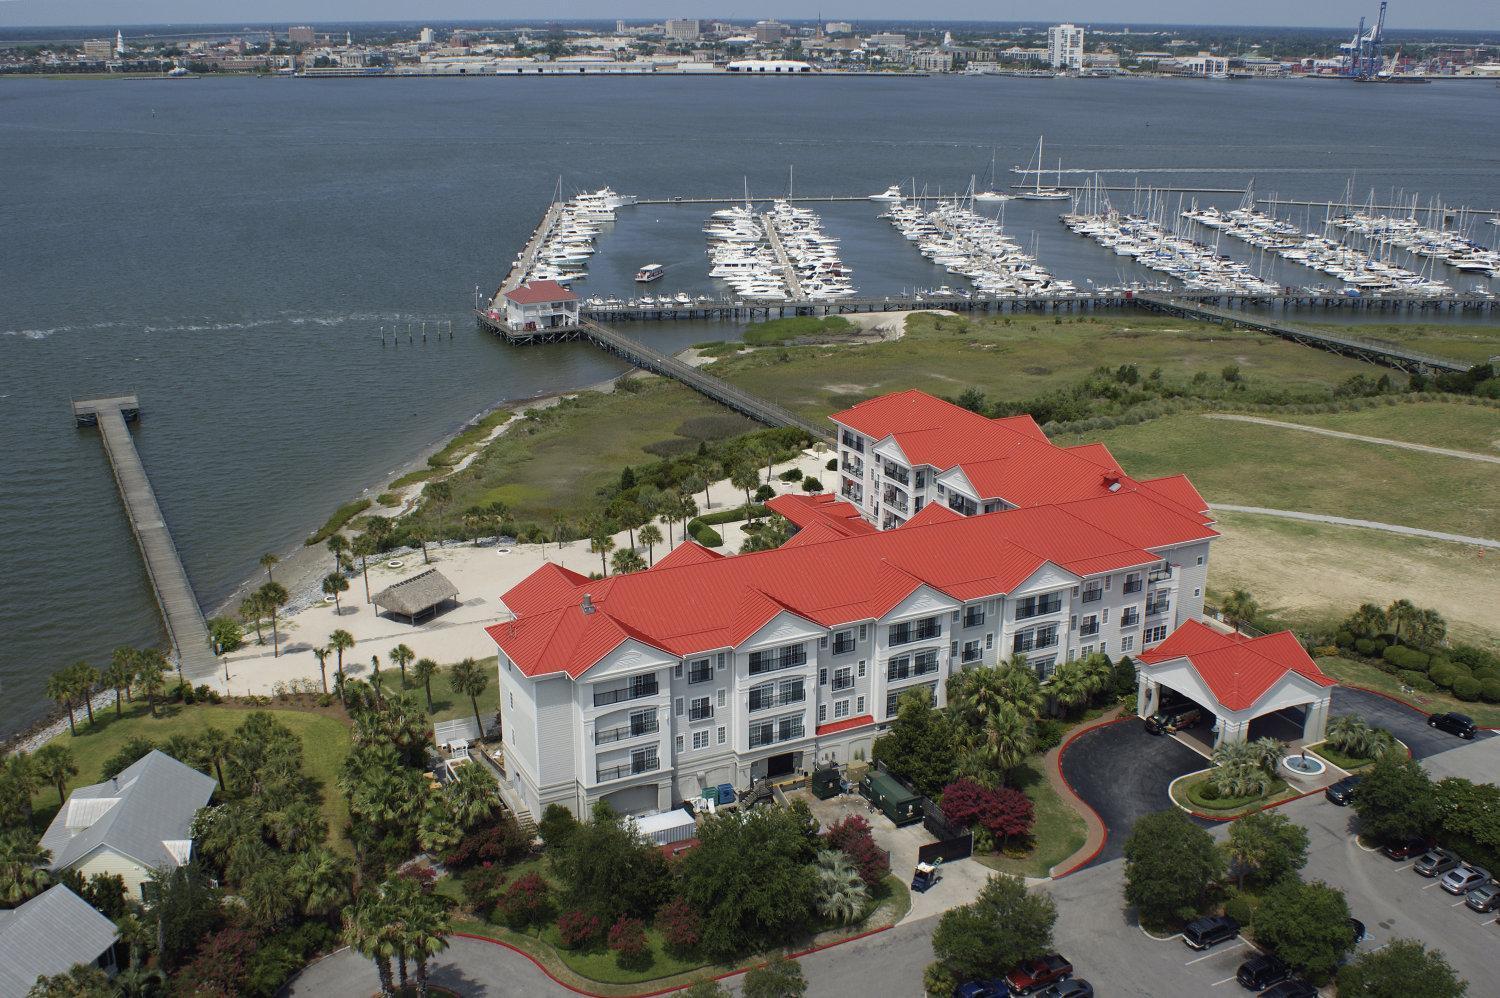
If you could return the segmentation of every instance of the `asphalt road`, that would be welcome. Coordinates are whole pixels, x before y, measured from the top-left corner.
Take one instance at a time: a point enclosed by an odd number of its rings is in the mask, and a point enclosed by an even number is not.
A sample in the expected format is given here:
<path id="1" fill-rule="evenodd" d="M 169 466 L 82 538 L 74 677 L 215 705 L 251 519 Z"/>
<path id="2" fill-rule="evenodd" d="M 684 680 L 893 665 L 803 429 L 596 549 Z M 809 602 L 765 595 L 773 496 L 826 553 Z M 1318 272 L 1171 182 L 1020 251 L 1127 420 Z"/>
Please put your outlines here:
<path id="1" fill-rule="evenodd" d="M 1097 811 L 1109 834 L 1095 864 L 1121 857 L 1124 843 L 1137 818 L 1172 807 L 1168 786 L 1178 776 L 1204 768 L 1209 764 L 1202 756 L 1172 737 L 1149 735 L 1140 719 L 1131 718 L 1095 729 L 1074 740 L 1060 756 L 1063 774 L 1077 794 Z"/>
<path id="2" fill-rule="evenodd" d="M 1415 709 L 1375 693 L 1341 686 L 1333 690 L 1330 715 L 1357 714 L 1373 725 L 1390 731 L 1410 748 L 1414 758 L 1421 759 L 1471 744 L 1455 736 L 1430 727 L 1427 722 L 1427 715 Z M 1494 732 L 1480 732 L 1476 741 L 1493 737 Z"/>

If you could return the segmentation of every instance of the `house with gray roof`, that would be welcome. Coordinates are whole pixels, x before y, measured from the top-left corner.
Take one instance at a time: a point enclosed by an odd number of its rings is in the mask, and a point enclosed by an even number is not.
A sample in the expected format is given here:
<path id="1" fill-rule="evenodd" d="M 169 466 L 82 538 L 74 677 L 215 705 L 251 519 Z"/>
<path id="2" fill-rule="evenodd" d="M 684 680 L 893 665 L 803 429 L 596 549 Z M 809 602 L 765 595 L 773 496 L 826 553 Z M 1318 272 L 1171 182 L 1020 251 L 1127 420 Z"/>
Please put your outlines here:
<path id="1" fill-rule="evenodd" d="M 197 811 L 208 803 L 217 784 L 214 779 L 155 749 L 110 780 L 74 790 L 39 842 L 51 852 L 50 870 L 74 869 L 86 877 L 100 873 L 121 875 L 129 892 L 138 895 L 153 869 L 170 869 L 186 864 L 192 856 L 191 826 Z"/>
<path id="2" fill-rule="evenodd" d="M 19 996 L 27 994 L 39 977 L 65 973 L 77 964 L 97 965 L 112 974 L 115 969 L 114 945 L 118 937 L 116 926 L 106 917 L 62 884 L 58 884 L 14 909 L 0 912 L 0 996 Z"/>

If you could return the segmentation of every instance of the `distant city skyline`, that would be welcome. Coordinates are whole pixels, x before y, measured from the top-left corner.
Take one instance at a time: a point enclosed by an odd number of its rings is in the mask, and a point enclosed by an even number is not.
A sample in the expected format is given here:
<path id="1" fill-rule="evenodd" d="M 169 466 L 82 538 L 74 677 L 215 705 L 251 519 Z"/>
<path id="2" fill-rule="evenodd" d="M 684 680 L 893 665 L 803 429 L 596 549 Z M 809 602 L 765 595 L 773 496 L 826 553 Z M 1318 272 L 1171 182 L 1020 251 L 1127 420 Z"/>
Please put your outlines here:
<path id="1" fill-rule="evenodd" d="M 128 4 L 113 0 L 0 0 L 0 27 L 190 23 L 287 23 L 452 20 L 496 21 L 541 19 L 535 5 L 516 3 L 491 4 L 478 0 L 442 0 L 437 4 L 400 0 L 224 0 L 209 8 L 196 0 L 142 0 Z M 1323 28 L 1350 28 L 1363 16 L 1373 21 L 1380 0 L 1261 0 L 1256 6 L 1216 4 L 1209 15 L 1200 0 L 1143 0 L 1122 4 L 1113 0 L 1077 0 L 1067 3 L 1038 0 L 947 0 L 921 8 L 925 21 L 1032 21 L 1090 23 L 1196 24 Z M 545 12 L 552 20 L 679 17 L 749 21 L 771 17 L 801 20 L 912 20 L 912 7 L 894 0 L 861 0 L 859 4 L 766 0 L 762 7 L 738 2 L 719 7 L 708 3 L 665 0 L 622 2 L 581 0 L 556 4 Z M 1500 29 L 1495 0 L 1447 0 L 1439 4 L 1392 0 L 1386 21 L 1391 29 Z"/>

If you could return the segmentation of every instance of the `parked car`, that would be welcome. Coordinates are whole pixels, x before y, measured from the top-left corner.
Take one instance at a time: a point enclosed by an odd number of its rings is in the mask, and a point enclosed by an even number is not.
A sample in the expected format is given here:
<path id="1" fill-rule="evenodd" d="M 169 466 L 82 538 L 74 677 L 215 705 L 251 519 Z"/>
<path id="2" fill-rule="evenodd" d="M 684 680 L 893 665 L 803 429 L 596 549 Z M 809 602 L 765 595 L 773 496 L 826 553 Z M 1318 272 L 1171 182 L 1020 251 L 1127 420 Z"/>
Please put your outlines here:
<path id="1" fill-rule="evenodd" d="M 1348 921 L 1353 932 L 1354 943 L 1356 946 L 1367 938 L 1367 931 L 1363 922 L 1357 918 L 1350 917 Z"/>
<path id="2" fill-rule="evenodd" d="M 1430 726 L 1454 735 L 1471 740 L 1476 736 L 1476 724 L 1469 716 L 1455 712 L 1446 712 L 1429 715 L 1428 722 Z"/>
<path id="3" fill-rule="evenodd" d="M 917 893 L 924 893 L 936 884 L 941 878 L 937 868 L 931 864 L 919 863 L 915 869 L 910 888 Z"/>
<path id="4" fill-rule="evenodd" d="M 1261 993 L 1261 998 L 1318 998 L 1319 990 L 1307 982 L 1293 978 L 1281 982 Z"/>
<path id="5" fill-rule="evenodd" d="M 1204 711 L 1194 703 L 1186 703 L 1163 709 L 1152 715 L 1146 722 L 1148 732 L 1155 734 L 1168 734 L 1195 727 L 1203 721 Z"/>
<path id="6" fill-rule="evenodd" d="M 1009 991 L 1003 980 L 995 979 L 986 979 L 966 982 L 959 985 L 954 992 L 954 998 L 1007 998 Z"/>
<path id="7" fill-rule="evenodd" d="M 1329 801 L 1338 806 L 1347 806 L 1352 802 L 1356 788 L 1363 778 L 1355 775 L 1346 777 L 1327 787 L 1325 791 L 1325 796 Z"/>
<path id="8" fill-rule="evenodd" d="M 1005 982 L 1012 995 L 1030 995 L 1040 991 L 1044 988 L 1071 976 L 1073 969 L 1071 964 L 1065 957 L 1054 953 L 1032 960 L 1023 962 L 1006 975 Z"/>
<path id="9" fill-rule="evenodd" d="M 1463 863 L 1461 858 L 1449 850 L 1438 847 L 1433 847 L 1417 859 L 1412 868 L 1418 874 L 1429 878 L 1441 876 Z"/>
<path id="10" fill-rule="evenodd" d="M 1465 863 L 1451 870 L 1443 876 L 1440 882 L 1443 889 L 1452 895 L 1465 895 L 1470 891 L 1483 886 L 1491 882 L 1491 877 L 1488 871 L 1484 868 Z"/>
<path id="11" fill-rule="evenodd" d="M 1471 909 L 1477 912 L 1490 912 L 1500 909 L 1500 885 L 1493 882 L 1480 886 L 1469 891 L 1466 897 L 1466 905 Z"/>
<path id="12" fill-rule="evenodd" d="M 1087 980 L 1074 978 L 1053 984 L 1038 994 L 1038 998 L 1093 998 L 1095 993 L 1093 987 Z"/>
<path id="13" fill-rule="evenodd" d="M 1216 944 L 1238 937 L 1240 925 L 1234 918 L 1226 916 L 1210 916 L 1194 920 L 1185 927 L 1182 934 L 1185 944 L 1195 950 L 1204 950 Z"/>
<path id="14" fill-rule="evenodd" d="M 1422 855 L 1433 845 L 1429 840 L 1418 837 L 1412 837 L 1399 842 L 1386 845 L 1381 851 L 1389 858 L 1398 861 L 1410 859 Z"/>
<path id="15" fill-rule="evenodd" d="M 1278 957 L 1271 954 L 1261 954 L 1243 962 L 1238 969 L 1236 979 L 1241 986 L 1247 989 L 1258 992 L 1290 977 L 1291 971 L 1287 964 Z"/>

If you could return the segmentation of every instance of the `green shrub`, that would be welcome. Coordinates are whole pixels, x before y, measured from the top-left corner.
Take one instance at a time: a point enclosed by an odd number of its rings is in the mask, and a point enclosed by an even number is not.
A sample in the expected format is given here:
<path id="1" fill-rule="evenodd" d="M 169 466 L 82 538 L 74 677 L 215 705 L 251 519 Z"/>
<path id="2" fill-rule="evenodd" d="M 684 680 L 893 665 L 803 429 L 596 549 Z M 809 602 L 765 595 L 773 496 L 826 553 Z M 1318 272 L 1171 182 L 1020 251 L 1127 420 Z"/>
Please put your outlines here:
<path id="1" fill-rule="evenodd" d="M 763 503 L 773 498 L 775 494 L 774 490 L 770 485 L 762 484 L 756 490 L 754 494 L 755 501 L 759 503 Z"/>
<path id="2" fill-rule="evenodd" d="M 1353 647 L 1360 654 L 1368 656 L 1377 656 L 1381 654 L 1382 648 L 1381 643 L 1372 639 L 1366 638 L 1359 638 L 1353 641 Z M 1340 632 L 1340 637 L 1348 632 Z"/>
<path id="3" fill-rule="evenodd" d="M 1193 789 L 1192 793 L 1202 800 L 1211 801 L 1217 801 L 1220 797 L 1220 792 L 1216 786 L 1210 782 L 1206 782 Z"/>
<path id="4" fill-rule="evenodd" d="M 784 482 L 790 482 L 799 481 L 804 477 L 802 472 L 799 468 L 793 467 L 778 474 L 778 478 Z"/>
<path id="5" fill-rule="evenodd" d="M 660 458 L 668 459 L 681 456 L 692 452 L 697 449 L 694 441 L 680 437 L 676 437 L 647 444 L 641 448 L 647 453 Z"/>
<path id="6" fill-rule="evenodd" d="M 324 525 L 306 539 L 305 546 L 314 546 L 322 543 L 345 526 L 349 521 L 371 507 L 372 501 L 366 497 L 339 507 Z"/>
<path id="7" fill-rule="evenodd" d="M 749 506 L 742 505 L 728 508 L 712 513 L 697 517 L 691 521 L 713 526 L 745 520 L 754 517 L 761 517 L 767 515 L 769 511 L 765 506 L 757 503 Z"/>
<path id="8" fill-rule="evenodd" d="M 1453 694 L 1459 699 L 1467 702 L 1471 702 L 1480 699 L 1481 685 L 1480 681 L 1468 676 L 1459 676 L 1452 685 Z"/>
<path id="9" fill-rule="evenodd" d="M 837 471 L 839 467 L 838 459 L 834 458 L 829 460 L 826 465 L 826 470 L 831 471 Z"/>
<path id="10" fill-rule="evenodd" d="M 1450 666 L 1441 666 L 1428 672 L 1428 676 L 1434 684 L 1445 689 L 1451 689 L 1458 676 L 1455 670 Z"/>
<path id="11" fill-rule="evenodd" d="M 1356 640 L 1353 634 L 1347 630 L 1340 630 L 1335 634 L 1334 643 L 1342 648 L 1357 647 Z"/>
<path id="12" fill-rule="evenodd" d="M 802 485 L 803 491 L 809 493 L 818 493 L 823 491 L 823 485 L 819 479 L 811 477 L 803 478 Z"/>
<path id="13" fill-rule="evenodd" d="M 1402 682 L 1413 689 L 1423 692 L 1432 693 L 1438 691 L 1435 683 L 1422 673 L 1411 670 L 1402 670 L 1398 674 Z"/>
<path id="14" fill-rule="evenodd" d="M 1402 669 L 1426 671 L 1430 664 L 1430 656 L 1422 652 L 1399 645 L 1391 645 L 1384 650 L 1381 657 Z"/>
<path id="15" fill-rule="evenodd" d="M 1034 751 L 1044 753 L 1060 745 L 1069 726 L 1067 722 L 1056 718 L 1044 718 L 1036 722 L 1034 740 Z"/>
<path id="16" fill-rule="evenodd" d="M 1448 657 L 1455 662 L 1463 664 L 1474 670 L 1476 675 L 1482 670 L 1492 670 L 1500 674 L 1500 657 L 1486 650 L 1470 645 L 1459 644 L 1452 647 L 1448 652 Z"/>
<path id="17" fill-rule="evenodd" d="M 723 545 L 723 537 L 710 526 L 697 519 L 689 523 L 688 530 L 690 535 L 696 542 L 705 547 L 719 547 Z"/>
<path id="18" fill-rule="evenodd" d="M 1225 914 L 1234 919 L 1242 926 L 1250 925 L 1254 915 L 1256 905 L 1252 896 L 1236 892 L 1225 902 Z"/>
<path id="19" fill-rule="evenodd" d="M 1488 678 L 1480 681 L 1480 695 L 1485 702 L 1493 704 L 1500 703 L 1500 679 L 1492 678 Z"/>
<path id="20" fill-rule="evenodd" d="M 673 431 L 679 436 L 694 441 L 704 441 L 717 440 L 742 434 L 753 426 L 746 417 L 727 412 L 686 419 Z"/>

